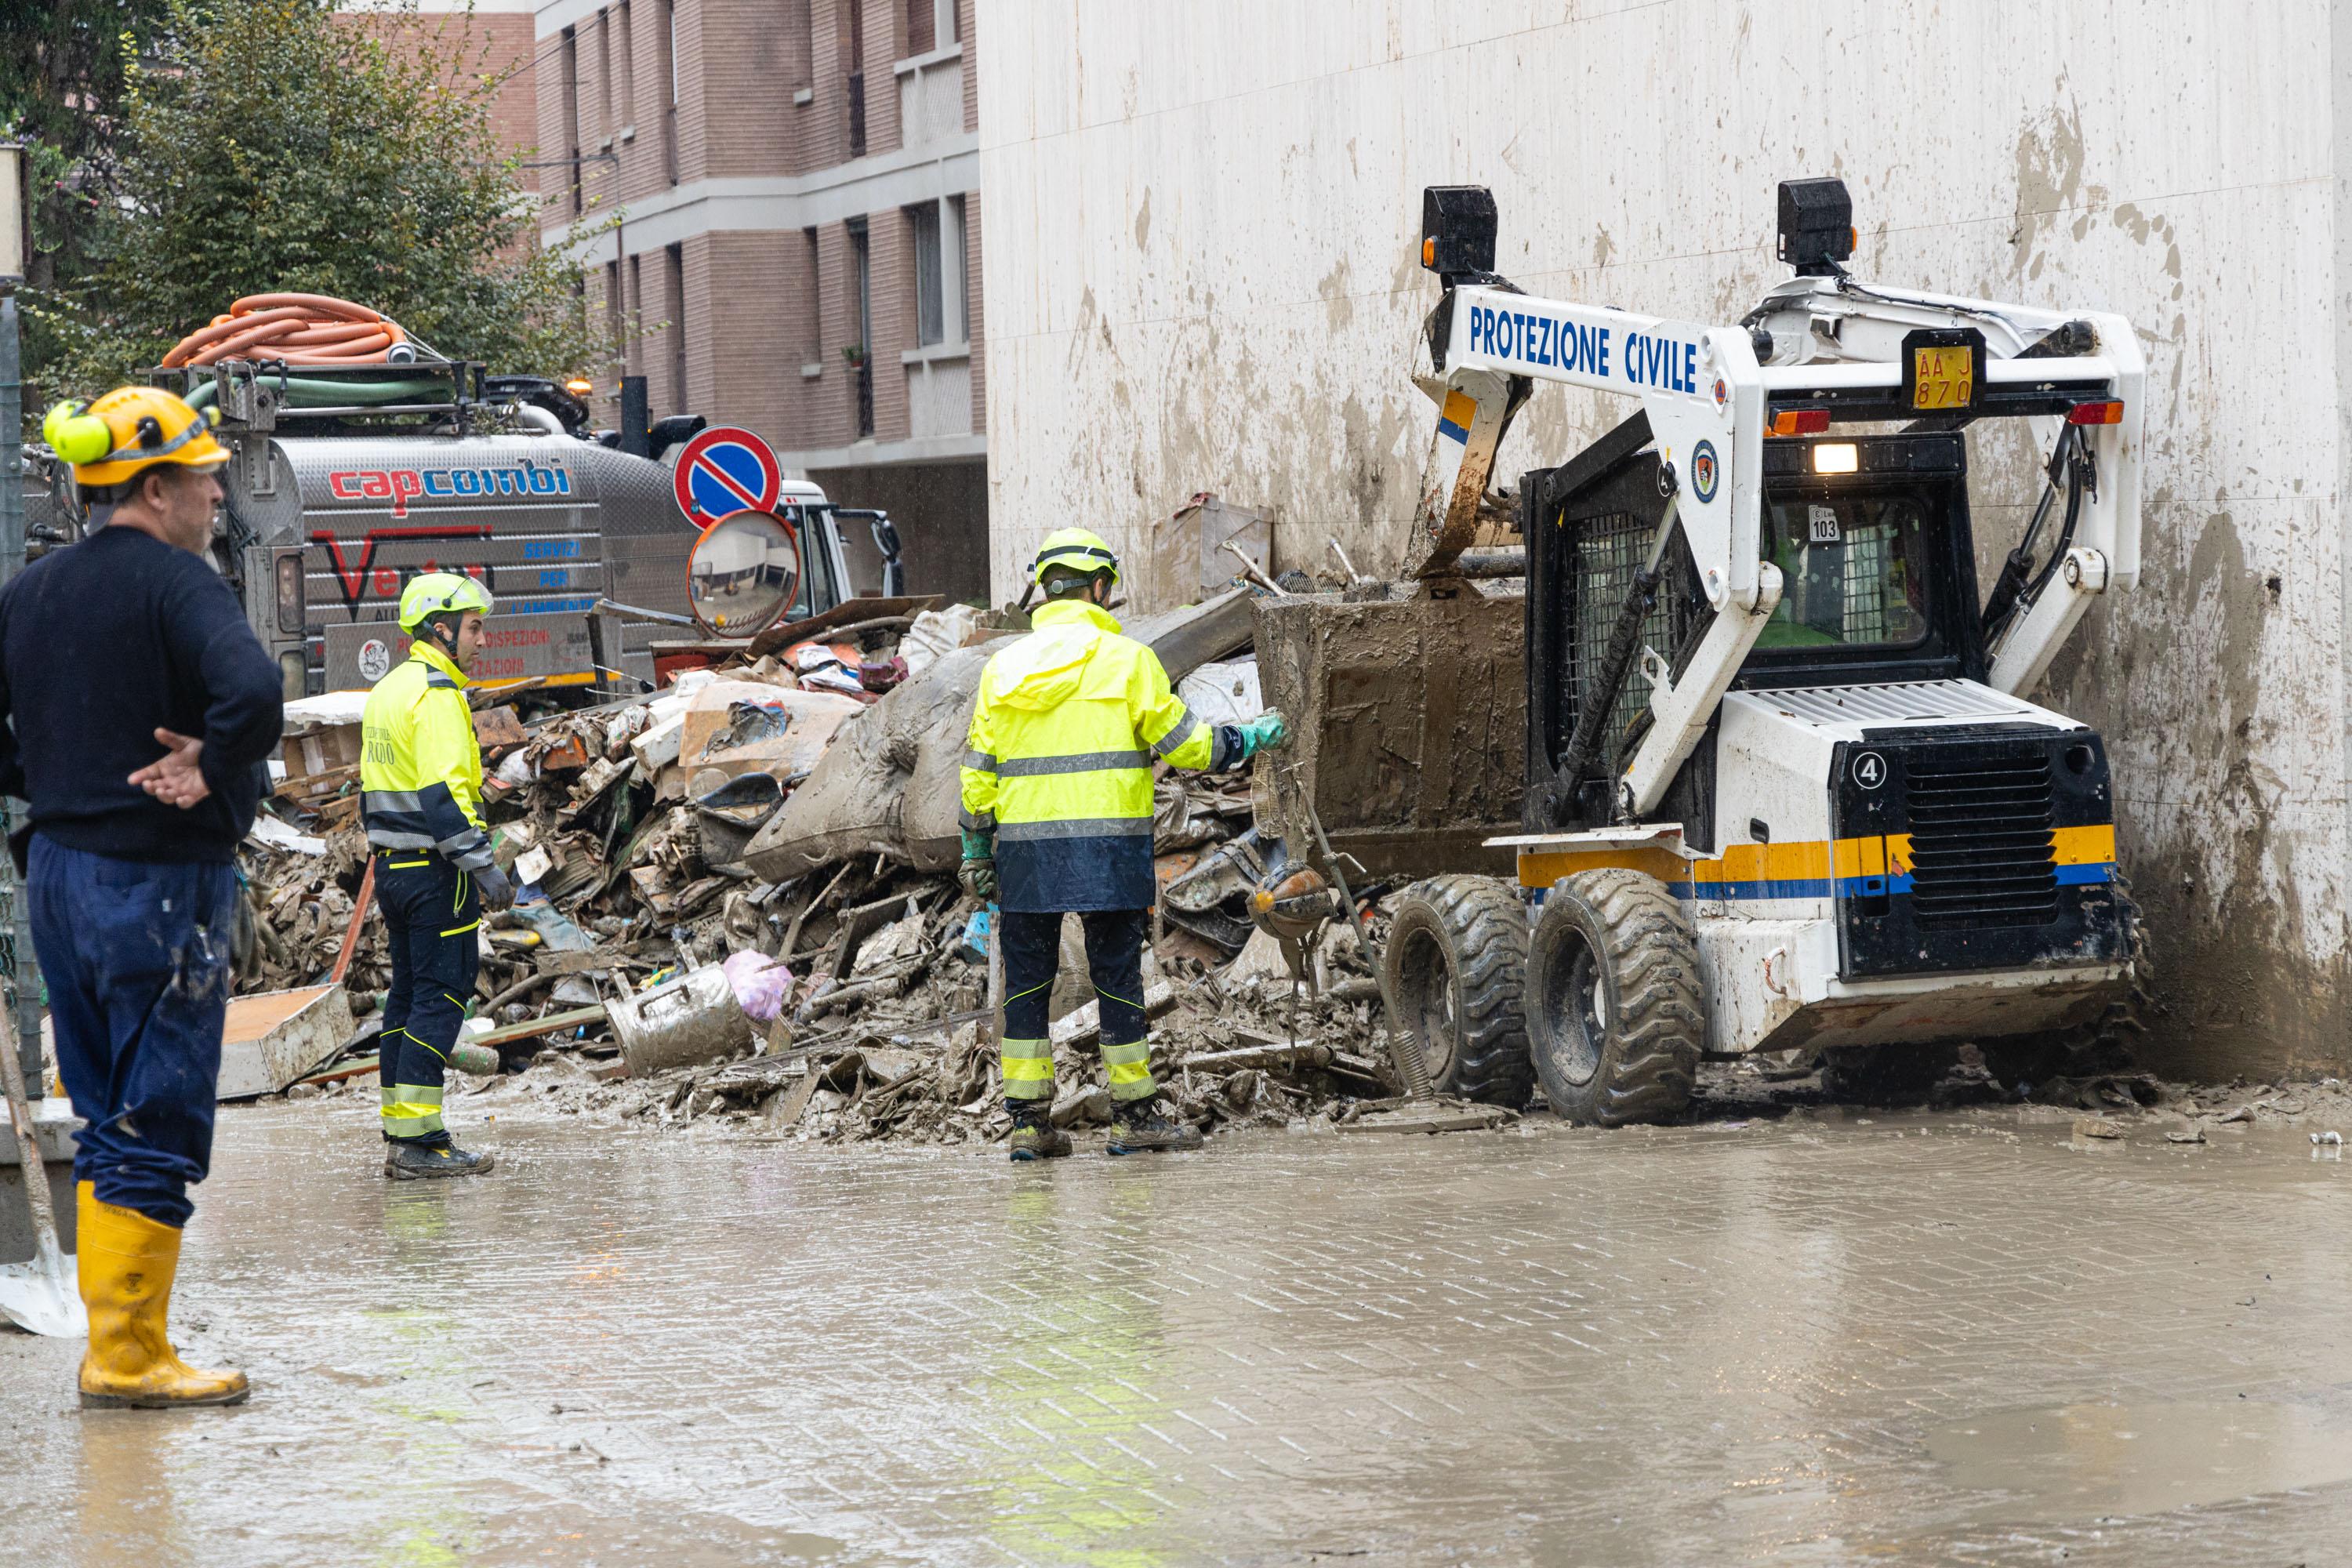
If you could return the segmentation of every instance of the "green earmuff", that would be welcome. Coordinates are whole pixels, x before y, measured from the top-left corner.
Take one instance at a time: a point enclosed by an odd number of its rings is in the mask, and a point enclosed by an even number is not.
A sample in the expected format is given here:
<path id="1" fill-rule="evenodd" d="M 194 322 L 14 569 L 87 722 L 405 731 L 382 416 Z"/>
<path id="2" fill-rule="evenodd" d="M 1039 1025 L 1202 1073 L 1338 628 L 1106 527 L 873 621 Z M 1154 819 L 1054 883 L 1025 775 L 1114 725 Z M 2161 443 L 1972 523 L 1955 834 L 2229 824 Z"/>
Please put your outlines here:
<path id="1" fill-rule="evenodd" d="M 67 401 L 54 405 L 45 416 L 42 426 L 43 438 L 60 459 L 77 465 L 96 463 L 112 450 L 113 437 L 104 420 L 87 412 L 89 404 L 79 401 Z"/>

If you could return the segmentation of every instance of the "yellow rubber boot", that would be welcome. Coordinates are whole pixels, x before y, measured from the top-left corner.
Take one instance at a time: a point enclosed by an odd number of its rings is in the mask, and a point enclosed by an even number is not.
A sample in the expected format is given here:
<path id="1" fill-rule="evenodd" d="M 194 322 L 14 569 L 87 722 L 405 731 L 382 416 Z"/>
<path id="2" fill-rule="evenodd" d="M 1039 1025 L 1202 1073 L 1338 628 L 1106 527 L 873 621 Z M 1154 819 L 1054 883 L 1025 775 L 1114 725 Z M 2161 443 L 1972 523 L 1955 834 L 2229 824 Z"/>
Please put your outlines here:
<path id="1" fill-rule="evenodd" d="M 79 1372 L 80 1404 L 86 1408 L 173 1408 L 237 1404 L 249 1396 L 248 1380 L 240 1370 L 200 1371 L 182 1363 L 167 1339 L 166 1321 L 183 1233 L 126 1207 L 98 1201 L 91 1183 L 78 1183 L 79 1290 L 89 1317 L 90 1342 Z"/>

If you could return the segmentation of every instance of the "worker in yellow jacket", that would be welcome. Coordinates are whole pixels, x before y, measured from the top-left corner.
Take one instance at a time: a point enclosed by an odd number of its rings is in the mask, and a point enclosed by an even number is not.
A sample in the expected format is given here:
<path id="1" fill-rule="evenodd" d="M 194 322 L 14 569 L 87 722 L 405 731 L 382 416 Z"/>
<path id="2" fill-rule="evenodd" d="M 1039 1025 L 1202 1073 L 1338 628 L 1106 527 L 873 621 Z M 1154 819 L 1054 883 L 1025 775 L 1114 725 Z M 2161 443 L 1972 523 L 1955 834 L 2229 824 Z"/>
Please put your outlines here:
<path id="1" fill-rule="evenodd" d="M 1124 637 L 1107 607 L 1119 574 L 1116 554 L 1094 533 L 1070 528 L 1047 536 L 1031 569 L 1046 602 L 1032 616 L 1032 633 L 987 661 L 977 695 L 961 774 L 962 885 L 977 898 L 999 902 L 996 929 L 1006 977 L 1000 1057 L 1004 1093 L 1014 1121 L 1008 1146 L 1015 1162 L 1067 1154 L 1070 1140 L 1049 1122 L 1054 1072 L 1047 1026 L 1064 912 L 1080 912 L 1100 1016 L 1102 1052 L 1116 1108 L 1108 1146 L 1111 1154 L 1199 1148 L 1201 1134 L 1166 1111 L 1150 1070 L 1140 956 L 1154 899 L 1152 761 L 1194 770 L 1230 770 L 1286 736 L 1281 714 L 1269 712 L 1239 726 L 1212 726 L 1198 721 L 1173 691 L 1160 661 L 1148 647 Z"/>
<path id="2" fill-rule="evenodd" d="M 398 620 L 413 639 L 408 659 L 379 680 L 370 693 L 362 717 L 362 813 L 375 866 L 375 896 L 385 923 L 392 971 L 379 1043 L 382 1131 L 387 1144 L 384 1175 L 407 1180 L 487 1173 L 495 1155 L 459 1150 L 443 1124 L 442 1107 L 446 1066 L 467 1013 L 478 975 L 480 913 L 512 903 L 512 888 L 494 862 L 481 812 L 482 762 L 464 688 L 493 601 L 484 585 L 464 575 L 436 572 L 414 578 L 402 592 Z"/>

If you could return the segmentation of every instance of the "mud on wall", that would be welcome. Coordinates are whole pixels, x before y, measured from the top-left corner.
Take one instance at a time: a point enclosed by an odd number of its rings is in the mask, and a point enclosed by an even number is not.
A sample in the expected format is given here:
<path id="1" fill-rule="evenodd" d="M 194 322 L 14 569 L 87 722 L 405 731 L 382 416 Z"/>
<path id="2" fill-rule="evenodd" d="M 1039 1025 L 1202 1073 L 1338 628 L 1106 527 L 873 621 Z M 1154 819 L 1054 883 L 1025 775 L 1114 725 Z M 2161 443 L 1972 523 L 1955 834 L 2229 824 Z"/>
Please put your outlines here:
<path id="1" fill-rule="evenodd" d="M 1897 284 L 2124 313 L 2140 326 L 2150 365 L 2143 582 L 2094 613 L 2037 696 L 2102 728 L 2116 769 L 2122 855 L 2150 916 L 2160 1061 L 2197 1071 L 2348 1067 L 2346 543 L 2352 401 L 2352 204 L 2338 211 L 2352 150 L 2352 92 L 2332 75 L 2352 43 L 2320 0 L 2251 7 L 2188 0 L 2126 7 L 1948 0 L 1406 4 L 1001 0 L 982 40 L 982 180 L 990 200 L 992 586 L 1013 593 L 1034 520 L 1083 515 L 1121 546 L 1198 489 L 1277 510 L 1276 564 L 1318 564 L 1334 535 L 1365 565 L 1398 560 L 1433 420 L 1412 379 L 1435 286 L 1414 255 L 1423 184 L 1485 183 L 1501 207 L 1498 268 L 1530 291 L 1702 320 L 1734 321 L 1782 270 L 1770 258 L 1777 179 L 1835 173 L 1853 190 L 1862 232 L 1855 273 Z M 1499 475 L 1558 460 L 1626 411 L 1614 398 L 1543 390 L 1503 448 Z M 1998 433 L 1973 441 L 1984 555 L 1997 560 L 2032 498 L 2029 450 Z"/>

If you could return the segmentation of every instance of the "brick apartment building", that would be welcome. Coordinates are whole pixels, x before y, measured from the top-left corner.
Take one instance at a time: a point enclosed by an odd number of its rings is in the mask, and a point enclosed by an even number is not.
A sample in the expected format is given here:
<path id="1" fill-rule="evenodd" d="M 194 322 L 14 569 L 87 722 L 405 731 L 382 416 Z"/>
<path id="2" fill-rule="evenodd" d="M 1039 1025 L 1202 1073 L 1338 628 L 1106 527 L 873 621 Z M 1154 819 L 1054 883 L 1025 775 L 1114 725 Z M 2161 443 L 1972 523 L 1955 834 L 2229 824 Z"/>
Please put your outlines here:
<path id="1" fill-rule="evenodd" d="M 840 504 L 884 507 L 900 525 L 913 590 L 980 597 L 987 589 L 986 486 L 973 0 L 523 0 L 530 5 L 542 239 L 621 218 L 592 243 L 588 304 L 620 328 L 634 321 L 623 370 L 647 376 L 653 416 L 688 411 L 757 431 Z M 601 416 L 614 416 L 614 382 L 602 389 Z"/>
<path id="2" fill-rule="evenodd" d="M 537 71 L 533 68 L 533 13 L 541 0 L 415 0 L 412 8 L 386 0 L 340 0 L 343 21 L 368 28 L 387 40 L 432 53 L 451 72 L 485 75 L 495 82 L 490 111 L 492 132 L 501 145 L 526 162 L 520 177 L 526 191 L 537 192 L 547 174 L 538 166 Z"/>

